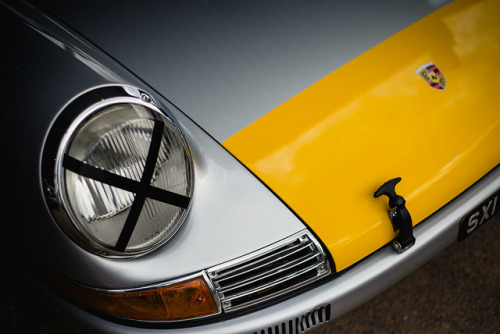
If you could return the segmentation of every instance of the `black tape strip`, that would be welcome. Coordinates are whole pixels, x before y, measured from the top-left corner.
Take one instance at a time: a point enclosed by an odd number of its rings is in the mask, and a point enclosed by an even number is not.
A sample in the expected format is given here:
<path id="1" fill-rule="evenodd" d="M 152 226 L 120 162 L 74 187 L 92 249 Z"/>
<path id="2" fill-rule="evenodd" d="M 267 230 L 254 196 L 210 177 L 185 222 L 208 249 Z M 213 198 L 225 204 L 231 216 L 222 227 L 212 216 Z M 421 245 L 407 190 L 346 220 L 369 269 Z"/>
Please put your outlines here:
<path id="1" fill-rule="evenodd" d="M 114 248 L 115 251 L 123 252 L 126 248 L 129 242 L 134 230 L 136 226 L 144 205 L 146 196 L 140 196 L 136 194 L 136 196 L 130 210 L 124 225 L 117 242 Z"/>
<path id="2" fill-rule="evenodd" d="M 65 168 L 82 176 L 87 177 L 100 182 L 105 183 L 110 185 L 130 192 L 137 193 L 141 187 L 141 183 L 137 181 L 115 174 L 110 172 L 87 164 L 72 157 L 65 153 L 62 166 Z"/>
<path id="3" fill-rule="evenodd" d="M 63 161 L 63 167 L 78 174 L 92 179 L 130 192 L 136 193 L 143 191 L 146 195 L 146 197 L 165 203 L 185 209 L 188 207 L 190 201 L 189 197 L 156 187 L 150 185 L 144 188 L 140 182 L 112 173 L 84 163 L 66 154 Z"/>
<path id="4" fill-rule="evenodd" d="M 158 157 L 162 139 L 164 123 L 160 121 L 155 121 L 152 136 L 148 154 L 145 165 L 141 181 L 142 184 L 149 185 L 151 181 L 156 165 Z"/>
<path id="5" fill-rule="evenodd" d="M 190 198 L 185 196 L 162 189 L 156 187 L 150 186 L 146 191 L 146 197 L 165 203 L 185 209 L 189 206 Z"/>
<path id="6" fill-rule="evenodd" d="M 156 120 L 154 126 L 150 146 L 143 173 L 140 182 L 107 171 L 87 164 L 72 157 L 65 153 L 63 161 L 63 167 L 78 174 L 92 179 L 136 194 L 135 198 L 117 242 L 114 248 L 117 251 L 124 251 L 128 244 L 132 235 L 141 213 L 146 198 L 150 198 L 159 201 L 185 209 L 188 207 L 190 201 L 189 197 L 151 186 L 151 181 L 155 168 L 161 145 L 162 137 L 164 126 L 163 122 Z"/>
<path id="7" fill-rule="evenodd" d="M 150 185 L 160 148 L 164 125 L 162 121 L 155 121 L 147 158 L 145 164 L 141 182 L 142 187 L 139 188 L 123 228 L 114 249 L 117 251 L 121 252 L 125 250 L 136 226 L 146 198 L 146 188 Z"/>

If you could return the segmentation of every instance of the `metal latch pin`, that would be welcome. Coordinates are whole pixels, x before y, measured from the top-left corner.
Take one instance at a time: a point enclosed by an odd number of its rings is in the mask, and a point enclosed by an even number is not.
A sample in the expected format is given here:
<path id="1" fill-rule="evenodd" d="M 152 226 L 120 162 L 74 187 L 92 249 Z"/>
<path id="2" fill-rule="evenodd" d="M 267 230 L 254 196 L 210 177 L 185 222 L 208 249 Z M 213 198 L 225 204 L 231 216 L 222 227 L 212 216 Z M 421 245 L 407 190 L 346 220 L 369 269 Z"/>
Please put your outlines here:
<path id="1" fill-rule="evenodd" d="M 399 253 L 403 253 L 415 244 L 415 239 L 413 235 L 413 228 L 411 216 L 405 205 L 406 201 L 404 198 L 396 193 L 395 188 L 396 184 L 400 182 L 401 178 L 399 177 L 388 181 L 381 186 L 374 194 L 375 199 L 385 194 L 389 199 L 389 206 L 391 210 L 388 212 L 390 220 L 393 226 L 394 231 L 400 230 L 398 236 L 393 240 L 392 245 L 395 250 Z"/>

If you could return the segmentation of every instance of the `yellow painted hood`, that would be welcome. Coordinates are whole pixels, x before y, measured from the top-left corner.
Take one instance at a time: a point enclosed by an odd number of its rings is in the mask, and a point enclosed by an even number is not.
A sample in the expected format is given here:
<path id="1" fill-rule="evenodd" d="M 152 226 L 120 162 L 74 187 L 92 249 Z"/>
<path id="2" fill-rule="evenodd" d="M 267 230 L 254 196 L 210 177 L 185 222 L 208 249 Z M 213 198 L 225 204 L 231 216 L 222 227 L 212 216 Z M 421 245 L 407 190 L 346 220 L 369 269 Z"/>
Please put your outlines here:
<path id="1" fill-rule="evenodd" d="M 333 256 L 338 270 L 342 270 L 394 239 L 395 235 L 387 215 L 388 206 L 386 197 L 374 199 L 373 194 L 385 181 L 397 177 L 403 177 L 396 189 L 407 201 L 407 207 L 416 225 L 465 190 L 500 162 L 500 23 L 500 4 L 495 0 L 485 1 L 455 1 L 398 33 L 319 81 L 223 142 L 224 146 L 271 188 L 322 240 Z M 433 88 L 416 71 L 427 63 L 434 63 L 446 80 L 445 90 Z"/>

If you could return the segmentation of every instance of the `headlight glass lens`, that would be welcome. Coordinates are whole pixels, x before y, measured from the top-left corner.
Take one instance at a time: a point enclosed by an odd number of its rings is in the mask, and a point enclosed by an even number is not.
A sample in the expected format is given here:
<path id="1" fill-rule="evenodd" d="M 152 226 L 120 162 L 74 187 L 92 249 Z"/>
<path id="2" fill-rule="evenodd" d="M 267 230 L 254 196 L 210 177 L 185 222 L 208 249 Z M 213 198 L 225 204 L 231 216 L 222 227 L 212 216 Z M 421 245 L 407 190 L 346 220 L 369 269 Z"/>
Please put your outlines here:
<path id="1" fill-rule="evenodd" d="M 182 223 L 188 208 L 193 189 L 193 168 L 190 152 L 184 137 L 172 121 L 147 103 L 105 103 L 76 119 L 61 144 L 58 155 L 59 162 L 56 174 L 56 183 L 59 188 L 60 199 L 75 229 L 95 248 L 112 255 L 134 255 L 143 253 L 157 247 L 173 236 Z"/>

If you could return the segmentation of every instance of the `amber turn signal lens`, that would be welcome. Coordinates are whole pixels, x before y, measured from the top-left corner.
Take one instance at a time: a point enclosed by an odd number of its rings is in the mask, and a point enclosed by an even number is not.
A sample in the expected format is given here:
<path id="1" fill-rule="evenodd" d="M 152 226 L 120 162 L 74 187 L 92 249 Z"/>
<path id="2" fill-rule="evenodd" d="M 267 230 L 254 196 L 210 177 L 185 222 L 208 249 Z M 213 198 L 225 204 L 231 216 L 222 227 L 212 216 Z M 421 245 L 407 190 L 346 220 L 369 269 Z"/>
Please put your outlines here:
<path id="1" fill-rule="evenodd" d="M 189 319 L 203 317 L 212 314 L 218 313 L 218 308 L 208 287 L 201 276 L 193 279 L 171 285 L 133 290 L 113 291 L 93 289 L 59 279 L 58 285 L 74 298 L 85 305 L 106 314 L 128 319 L 147 321 L 168 321 Z"/>

